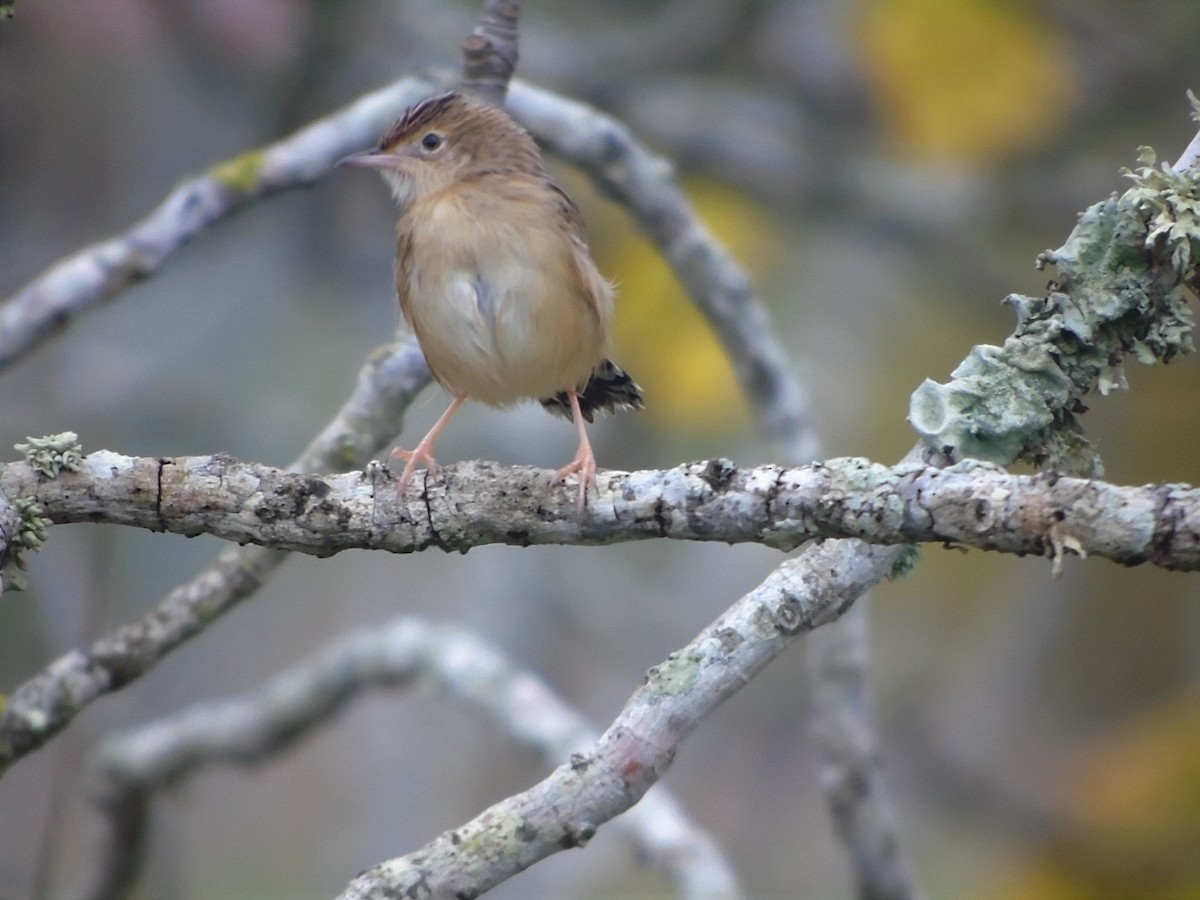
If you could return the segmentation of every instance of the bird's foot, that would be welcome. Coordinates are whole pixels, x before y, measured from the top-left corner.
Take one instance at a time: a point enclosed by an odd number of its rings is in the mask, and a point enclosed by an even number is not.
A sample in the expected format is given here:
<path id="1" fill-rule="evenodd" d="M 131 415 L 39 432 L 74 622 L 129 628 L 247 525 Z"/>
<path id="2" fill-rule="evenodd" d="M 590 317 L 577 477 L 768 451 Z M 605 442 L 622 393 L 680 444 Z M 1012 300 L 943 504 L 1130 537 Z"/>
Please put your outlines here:
<path id="1" fill-rule="evenodd" d="M 587 501 L 587 493 L 589 489 L 597 490 L 596 473 L 596 462 L 589 445 L 580 448 L 579 452 L 573 461 L 562 468 L 556 473 L 559 480 L 565 480 L 572 475 L 578 475 L 579 481 L 577 503 L 577 512 L 582 515 L 586 509 Z"/>
<path id="2" fill-rule="evenodd" d="M 402 499 L 409 483 L 419 467 L 424 463 L 429 475 L 436 476 L 438 472 L 438 466 L 431 452 L 432 444 L 423 440 L 411 451 L 400 448 L 392 449 L 388 460 L 403 459 L 407 461 L 397 484 L 397 496 Z"/>

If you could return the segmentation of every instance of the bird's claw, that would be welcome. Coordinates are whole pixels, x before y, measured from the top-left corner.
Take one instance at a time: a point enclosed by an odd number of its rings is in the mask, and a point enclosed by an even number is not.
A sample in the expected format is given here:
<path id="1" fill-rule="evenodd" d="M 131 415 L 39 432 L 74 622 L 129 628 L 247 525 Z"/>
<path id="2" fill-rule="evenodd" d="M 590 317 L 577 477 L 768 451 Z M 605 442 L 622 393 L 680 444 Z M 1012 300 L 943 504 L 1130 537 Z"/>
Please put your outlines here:
<path id="1" fill-rule="evenodd" d="M 570 475 L 578 475 L 579 483 L 577 502 L 577 510 L 580 514 L 584 513 L 587 503 L 587 493 L 589 488 L 597 490 L 595 457 L 590 453 L 579 455 L 570 463 L 559 470 L 556 474 L 559 479 L 565 481 Z"/>
<path id="2" fill-rule="evenodd" d="M 428 447 L 423 447 L 424 441 L 411 451 L 400 448 L 392 449 L 388 460 L 403 459 L 407 461 L 397 484 L 397 497 L 402 499 L 409 483 L 419 467 L 424 464 L 429 475 L 436 476 L 438 472 L 438 466 Z"/>

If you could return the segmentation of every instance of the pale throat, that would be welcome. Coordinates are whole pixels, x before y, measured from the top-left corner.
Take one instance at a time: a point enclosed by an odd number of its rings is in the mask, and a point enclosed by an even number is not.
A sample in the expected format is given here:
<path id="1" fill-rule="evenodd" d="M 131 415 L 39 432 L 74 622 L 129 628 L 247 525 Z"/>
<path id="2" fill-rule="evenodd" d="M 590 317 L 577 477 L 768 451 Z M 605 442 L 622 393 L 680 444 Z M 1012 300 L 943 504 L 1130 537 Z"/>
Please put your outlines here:
<path id="1" fill-rule="evenodd" d="M 380 172 L 388 185 L 397 203 L 403 208 L 407 208 L 415 197 L 415 186 L 411 177 L 405 173 L 389 169 L 385 169 Z"/>

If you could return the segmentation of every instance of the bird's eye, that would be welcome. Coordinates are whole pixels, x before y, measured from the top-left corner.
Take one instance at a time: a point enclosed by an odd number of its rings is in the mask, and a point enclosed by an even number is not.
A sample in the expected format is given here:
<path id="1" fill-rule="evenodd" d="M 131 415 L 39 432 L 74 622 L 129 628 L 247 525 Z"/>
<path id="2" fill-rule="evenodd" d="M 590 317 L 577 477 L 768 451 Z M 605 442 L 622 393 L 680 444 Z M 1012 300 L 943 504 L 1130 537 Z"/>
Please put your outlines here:
<path id="1" fill-rule="evenodd" d="M 430 132 L 423 137 L 421 143 L 424 148 L 431 151 L 438 149 L 442 143 L 442 139 L 441 135 L 435 132 Z"/>

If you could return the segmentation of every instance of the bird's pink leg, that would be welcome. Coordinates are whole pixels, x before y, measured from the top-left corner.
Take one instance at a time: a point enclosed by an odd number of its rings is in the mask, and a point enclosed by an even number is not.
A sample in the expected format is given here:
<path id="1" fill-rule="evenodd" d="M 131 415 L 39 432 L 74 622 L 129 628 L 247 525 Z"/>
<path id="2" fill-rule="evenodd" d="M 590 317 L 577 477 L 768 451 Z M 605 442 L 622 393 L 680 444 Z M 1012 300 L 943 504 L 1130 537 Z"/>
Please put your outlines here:
<path id="1" fill-rule="evenodd" d="M 569 390 L 568 395 L 570 400 L 573 418 L 577 426 L 580 442 L 577 453 L 573 461 L 558 471 L 557 476 L 563 480 L 571 474 L 579 474 L 579 489 L 576 509 L 582 514 L 586 507 L 588 487 L 596 489 L 596 462 L 587 436 L 585 422 L 582 415 L 577 394 Z"/>
<path id="2" fill-rule="evenodd" d="M 401 458 L 407 461 L 397 485 L 397 492 L 401 497 L 419 465 L 424 462 L 430 474 L 436 475 L 438 467 L 432 452 L 435 442 L 466 399 L 466 394 L 459 394 L 412 451 L 396 448 L 390 453 L 390 459 Z"/>

